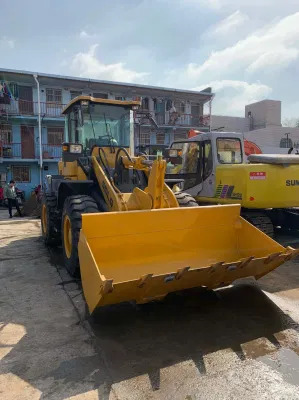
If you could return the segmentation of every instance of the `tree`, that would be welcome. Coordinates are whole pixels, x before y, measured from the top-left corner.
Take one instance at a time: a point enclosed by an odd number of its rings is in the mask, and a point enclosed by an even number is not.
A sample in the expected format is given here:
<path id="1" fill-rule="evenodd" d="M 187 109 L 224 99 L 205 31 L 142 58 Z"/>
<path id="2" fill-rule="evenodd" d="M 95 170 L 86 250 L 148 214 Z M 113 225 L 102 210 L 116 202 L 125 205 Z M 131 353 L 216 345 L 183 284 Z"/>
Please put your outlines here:
<path id="1" fill-rule="evenodd" d="M 282 122 L 282 126 L 287 127 L 295 127 L 299 128 L 299 119 L 297 118 L 284 118 Z"/>

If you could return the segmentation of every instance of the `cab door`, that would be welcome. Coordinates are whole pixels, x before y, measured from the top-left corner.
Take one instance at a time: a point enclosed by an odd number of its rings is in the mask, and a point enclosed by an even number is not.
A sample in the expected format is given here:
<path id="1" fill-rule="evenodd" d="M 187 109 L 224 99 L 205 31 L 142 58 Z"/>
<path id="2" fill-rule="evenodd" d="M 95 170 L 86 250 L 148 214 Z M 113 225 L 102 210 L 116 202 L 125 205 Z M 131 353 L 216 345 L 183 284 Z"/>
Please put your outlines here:
<path id="1" fill-rule="evenodd" d="M 203 155 L 202 156 L 202 185 L 201 190 L 197 192 L 194 196 L 209 197 L 214 197 L 215 191 L 215 169 L 214 160 L 213 147 L 211 139 L 206 139 L 201 142 Z"/>

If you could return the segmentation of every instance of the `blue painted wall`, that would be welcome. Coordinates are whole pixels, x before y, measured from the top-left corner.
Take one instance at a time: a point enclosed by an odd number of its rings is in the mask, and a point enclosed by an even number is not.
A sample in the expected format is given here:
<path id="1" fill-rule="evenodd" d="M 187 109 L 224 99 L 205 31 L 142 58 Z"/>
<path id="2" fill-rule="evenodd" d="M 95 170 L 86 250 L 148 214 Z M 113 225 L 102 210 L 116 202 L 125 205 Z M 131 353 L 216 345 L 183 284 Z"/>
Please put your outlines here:
<path id="1" fill-rule="evenodd" d="M 12 173 L 11 166 L 13 165 L 20 166 L 24 165 L 25 166 L 29 166 L 30 170 L 30 182 L 16 182 L 16 186 L 21 190 L 25 191 L 25 198 L 27 199 L 30 195 L 35 186 L 39 185 L 40 173 L 40 169 L 37 161 L 29 163 L 23 162 L 4 162 L 0 166 L 0 172 L 7 172 L 7 181 L 12 180 Z M 45 161 L 44 166 L 48 166 L 48 170 L 46 171 L 43 170 L 42 172 L 43 182 L 46 175 L 53 174 L 58 174 L 58 162 L 52 162 L 46 163 Z"/>

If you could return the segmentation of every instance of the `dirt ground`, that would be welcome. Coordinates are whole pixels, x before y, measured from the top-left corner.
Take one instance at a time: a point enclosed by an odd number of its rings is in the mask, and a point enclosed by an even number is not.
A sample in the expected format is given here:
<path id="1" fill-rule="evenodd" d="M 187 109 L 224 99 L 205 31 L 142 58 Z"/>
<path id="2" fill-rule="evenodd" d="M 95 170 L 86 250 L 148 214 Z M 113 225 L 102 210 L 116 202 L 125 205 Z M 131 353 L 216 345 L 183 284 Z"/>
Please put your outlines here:
<path id="1" fill-rule="evenodd" d="M 51 250 L 44 247 L 40 237 L 40 223 L 39 219 L 15 218 L 7 220 L 7 211 L 0 211 L 0 398 L 7 400 L 63 399 L 80 400 L 142 400 L 153 399 L 180 400 L 241 399 L 245 400 L 262 399 L 280 400 L 299 399 L 299 259 L 289 262 L 256 283 L 251 280 L 215 292 L 196 290 L 170 295 L 161 303 L 136 306 L 129 304 L 101 310 L 92 319 L 88 315 L 79 283 L 68 275 L 61 264 L 61 249 Z M 279 235 L 278 241 L 299 248 L 299 237 Z"/>

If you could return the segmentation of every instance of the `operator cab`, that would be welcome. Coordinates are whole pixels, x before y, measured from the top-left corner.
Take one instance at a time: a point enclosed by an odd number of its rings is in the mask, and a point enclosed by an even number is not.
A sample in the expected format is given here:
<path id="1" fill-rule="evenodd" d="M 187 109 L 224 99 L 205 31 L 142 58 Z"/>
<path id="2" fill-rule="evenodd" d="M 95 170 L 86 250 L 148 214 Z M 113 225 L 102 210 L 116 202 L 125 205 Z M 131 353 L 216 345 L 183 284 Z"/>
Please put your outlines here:
<path id="1" fill-rule="evenodd" d="M 216 166 L 226 164 L 242 164 L 244 155 L 243 142 L 243 135 L 238 133 L 218 132 L 210 132 L 206 133 L 202 133 L 189 139 L 182 141 L 177 141 L 172 143 L 168 151 L 166 179 L 171 179 L 175 178 L 183 180 L 183 184 L 179 184 L 182 190 L 187 190 L 191 195 L 196 196 L 203 190 L 206 192 L 206 196 L 210 197 L 214 195 L 213 182 L 214 184 Z"/>
<path id="2" fill-rule="evenodd" d="M 92 155 L 91 154 L 94 147 L 108 147 L 112 149 L 116 147 L 133 148 L 133 110 L 141 104 L 136 101 L 123 101 L 95 98 L 88 96 L 78 96 L 62 111 L 66 118 L 65 125 L 66 132 L 65 136 L 67 141 L 64 145 L 64 153 L 73 154 L 73 160 L 79 157 Z M 65 161 L 71 161 L 70 159 Z"/>

